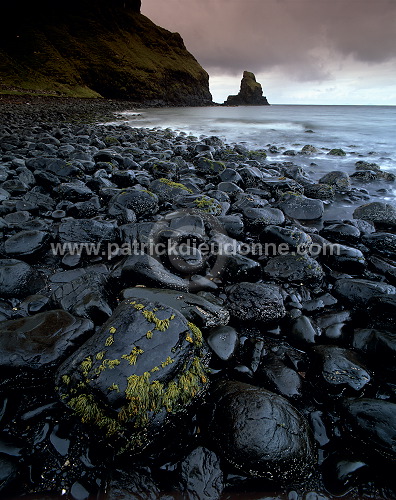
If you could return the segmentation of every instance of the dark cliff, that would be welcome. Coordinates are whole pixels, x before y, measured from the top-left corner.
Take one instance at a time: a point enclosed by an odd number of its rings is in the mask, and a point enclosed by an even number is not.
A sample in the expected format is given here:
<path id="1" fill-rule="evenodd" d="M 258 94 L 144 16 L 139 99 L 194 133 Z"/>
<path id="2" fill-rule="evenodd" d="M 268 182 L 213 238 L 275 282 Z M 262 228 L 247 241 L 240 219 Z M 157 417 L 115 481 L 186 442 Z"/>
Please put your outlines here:
<path id="1" fill-rule="evenodd" d="M 207 73 L 186 49 L 181 36 L 157 26 L 140 12 L 140 0 L 69 0 L 65 2 L 39 0 L 22 8 L 15 4 L 3 7 L 0 19 L 0 92 L 39 93 L 83 97 L 94 97 L 119 98 L 147 104 L 192 105 L 204 105 L 212 103 Z"/>
<path id="2" fill-rule="evenodd" d="M 243 76 L 241 83 L 240 92 L 236 95 L 230 95 L 224 105 L 230 106 L 237 105 L 269 105 L 267 100 L 263 93 L 261 84 L 257 82 L 255 76 L 252 72 L 244 71 Z"/>

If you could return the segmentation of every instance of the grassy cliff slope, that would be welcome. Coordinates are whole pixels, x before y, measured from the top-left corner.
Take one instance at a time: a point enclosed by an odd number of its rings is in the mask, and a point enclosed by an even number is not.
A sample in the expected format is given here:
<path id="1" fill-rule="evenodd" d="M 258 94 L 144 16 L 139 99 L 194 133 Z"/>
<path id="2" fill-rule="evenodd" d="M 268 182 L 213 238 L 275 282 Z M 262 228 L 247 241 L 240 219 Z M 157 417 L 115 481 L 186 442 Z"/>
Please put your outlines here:
<path id="1" fill-rule="evenodd" d="M 140 0 L 85 0 L 62 2 L 39 0 L 23 9 L 11 6 L 5 8 L 0 19 L 0 92 L 36 93 L 80 97 L 100 97 L 126 99 L 142 103 L 180 105 L 203 105 L 211 103 L 207 74 L 192 55 L 187 51 L 179 34 L 170 32 L 156 25 L 140 13 Z"/>

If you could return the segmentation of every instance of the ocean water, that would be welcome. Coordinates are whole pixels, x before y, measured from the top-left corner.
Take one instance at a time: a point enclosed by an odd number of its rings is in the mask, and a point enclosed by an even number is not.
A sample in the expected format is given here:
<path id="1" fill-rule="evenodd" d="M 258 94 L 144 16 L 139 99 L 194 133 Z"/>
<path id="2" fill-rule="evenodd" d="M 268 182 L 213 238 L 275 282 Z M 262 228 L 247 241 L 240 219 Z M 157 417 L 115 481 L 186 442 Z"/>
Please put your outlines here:
<path id="1" fill-rule="evenodd" d="M 157 108 L 126 111 L 120 115 L 119 122 L 126 123 L 133 127 L 168 128 L 200 137 L 215 135 L 221 137 L 227 144 L 242 143 L 250 149 L 267 149 L 271 146 L 276 146 L 281 153 L 268 154 L 269 161 L 290 161 L 303 167 L 312 178 L 317 180 L 326 173 L 333 170 L 342 170 L 352 174 L 355 170 L 355 163 L 359 160 L 364 160 L 378 164 L 384 170 L 396 173 L 396 106 L 271 105 L 263 106 L 177 108 Z M 372 198 L 396 205 L 396 183 L 382 182 L 371 183 L 354 183 L 354 187 L 366 189 Z M 299 152 L 305 144 L 310 144 L 318 148 L 319 152 L 312 155 L 287 156 L 282 153 L 291 149 Z M 327 154 L 331 148 L 341 148 L 348 154 L 344 157 L 334 157 Z M 337 205 L 336 209 L 344 208 L 346 217 L 350 215 L 354 208 L 353 204 Z"/>

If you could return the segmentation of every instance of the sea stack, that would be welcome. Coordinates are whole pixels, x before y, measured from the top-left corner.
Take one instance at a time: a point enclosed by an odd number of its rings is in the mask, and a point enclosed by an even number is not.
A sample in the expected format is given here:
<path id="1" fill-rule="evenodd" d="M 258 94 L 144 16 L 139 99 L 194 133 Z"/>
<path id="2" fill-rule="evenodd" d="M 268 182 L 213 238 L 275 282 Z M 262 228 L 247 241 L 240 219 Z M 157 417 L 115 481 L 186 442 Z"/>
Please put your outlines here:
<path id="1" fill-rule="evenodd" d="M 252 72 L 244 71 L 240 89 L 238 95 L 230 95 L 224 103 L 224 105 L 228 106 L 249 105 L 270 105 L 263 93 L 261 84 L 257 82 L 255 76 Z"/>

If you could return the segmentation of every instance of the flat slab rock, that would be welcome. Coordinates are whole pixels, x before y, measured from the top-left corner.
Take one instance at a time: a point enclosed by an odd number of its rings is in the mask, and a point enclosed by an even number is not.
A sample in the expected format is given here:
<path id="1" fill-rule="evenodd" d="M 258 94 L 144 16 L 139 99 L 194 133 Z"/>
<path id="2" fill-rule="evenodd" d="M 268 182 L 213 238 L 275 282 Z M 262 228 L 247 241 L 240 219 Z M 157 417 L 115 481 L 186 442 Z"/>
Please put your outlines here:
<path id="1" fill-rule="evenodd" d="M 43 370 L 47 371 L 51 368 L 55 368 L 81 344 L 93 330 L 93 323 L 86 319 L 77 318 L 62 310 L 52 310 L 27 317 L 0 323 L 0 365 L 2 369 L 21 369 L 31 371 Z"/>

